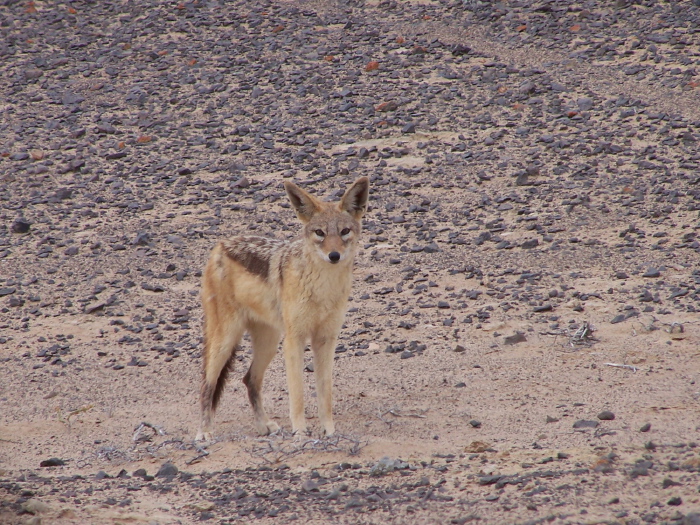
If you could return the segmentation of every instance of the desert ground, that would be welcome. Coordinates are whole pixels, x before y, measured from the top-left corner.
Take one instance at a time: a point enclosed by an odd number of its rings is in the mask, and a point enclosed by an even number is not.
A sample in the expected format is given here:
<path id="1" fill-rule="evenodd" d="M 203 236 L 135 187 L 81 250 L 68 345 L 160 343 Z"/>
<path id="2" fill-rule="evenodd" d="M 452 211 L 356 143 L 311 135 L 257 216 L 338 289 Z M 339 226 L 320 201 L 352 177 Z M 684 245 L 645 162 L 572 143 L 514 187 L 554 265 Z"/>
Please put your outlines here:
<path id="1" fill-rule="evenodd" d="M 0 520 L 2 524 L 346 523 L 351 524 L 699 524 L 700 515 L 700 7 L 697 0 L 323 1 L 46 2 L 0 1 Z M 218 240 L 244 232 L 291 240 L 301 229 L 282 187 L 286 179 L 327 200 L 337 199 L 352 181 L 366 174 L 372 185 L 347 316 L 335 351 L 334 406 L 337 434 L 323 439 L 318 426 L 310 351 L 305 382 L 309 435 L 291 435 L 283 358 L 276 356 L 265 379 L 264 401 L 282 432 L 258 437 L 242 380 L 250 360 L 250 341 L 244 341 L 217 415 L 213 443 L 195 444 L 202 353 L 200 279 L 209 252 Z"/>

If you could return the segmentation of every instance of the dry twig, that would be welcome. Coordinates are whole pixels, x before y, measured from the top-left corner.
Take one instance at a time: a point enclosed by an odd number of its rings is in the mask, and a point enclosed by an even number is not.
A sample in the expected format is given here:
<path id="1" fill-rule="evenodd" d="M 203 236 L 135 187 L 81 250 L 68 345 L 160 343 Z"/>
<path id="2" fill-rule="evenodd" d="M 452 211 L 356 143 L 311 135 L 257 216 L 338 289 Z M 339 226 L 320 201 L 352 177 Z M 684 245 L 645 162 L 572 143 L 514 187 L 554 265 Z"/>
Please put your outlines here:
<path id="1" fill-rule="evenodd" d="M 604 365 L 614 367 L 627 369 L 631 370 L 635 372 L 639 369 L 631 365 L 624 364 L 610 363 L 604 363 Z"/>
<path id="2" fill-rule="evenodd" d="M 317 439 L 309 439 L 302 441 L 295 439 L 289 443 L 285 443 L 289 435 L 282 430 L 268 437 L 258 439 L 259 445 L 248 451 L 252 455 L 258 457 L 271 464 L 278 464 L 292 457 L 309 452 L 346 452 L 352 456 L 357 455 L 362 447 L 366 446 L 367 442 L 362 442 L 350 436 L 338 434 L 325 438 Z"/>

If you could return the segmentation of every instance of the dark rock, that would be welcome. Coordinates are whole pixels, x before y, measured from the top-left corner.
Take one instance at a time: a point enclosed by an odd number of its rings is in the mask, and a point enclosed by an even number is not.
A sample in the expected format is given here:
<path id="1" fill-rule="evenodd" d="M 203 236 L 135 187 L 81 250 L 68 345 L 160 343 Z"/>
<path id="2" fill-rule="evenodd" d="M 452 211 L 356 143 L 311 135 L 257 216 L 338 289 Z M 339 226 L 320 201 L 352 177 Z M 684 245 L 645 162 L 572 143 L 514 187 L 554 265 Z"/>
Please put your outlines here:
<path id="1" fill-rule="evenodd" d="M 19 234 L 23 234 L 28 232 L 30 228 L 30 224 L 27 220 L 23 219 L 16 219 L 13 223 L 11 227 L 11 232 Z"/>
<path id="2" fill-rule="evenodd" d="M 148 474 L 146 470 L 147 469 L 141 468 L 133 472 L 131 476 L 136 477 L 143 479 L 145 481 L 149 482 L 155 480 L 154 476 Z"/>
<path id="3" fill-rule="evenodd" d="M 147 232 L 139 232 L 133 242 L 134 245 L 140 246 L 144 246 L 148 245 L 151 241 L 150 234 Z"/>
<path id="4" fill-rule="evenodd" d="M 696 512 L 691 512 L 684 516 L 680 524 L 681 525 L 700 525 L 700 513 Z"/>
<path id="5" fill-rule="evenodd" d="M 598 427 L 599 423 L 598 421 L 590 420 L 578 420 L 573 424 L 573 428 L 576 429 L 594 428 Z"/>
<path id="6" fill-rule="evenodd" d="M 593 106 L 593 100 L 589 97 L 582 97 L 584 98 L 580 98 L 576 101 L 578 106 L 581 111 L 586 111 L 590 110 Z"/>
<path id="7" fill-rule="evenodd" d="M 84 101 L 85 99 L 84 97 L 78 94 L 71 92 L 66 92 L 62 97 L 61 101 L 63 105 L 73 105 L 78 104 Z"/>
<path id="8" fill-rule="evenodd" d="M 2 287 L 4 288 L 0 288 L 0 297 L 1 297 L 13 294 L 16 292 L 16 288 L 12 287 Z"/>
<path id="9" fill-rule="evenodd" d="M 177 475 L 179 472 L 178 468 L 172 463 L 166 462 L 160 468 L 154 477 L 171 477 Z"/>
<path id="10" fill-rule="evenodd" d="M 480 421 L 473 419 L 469 421 L 469 424 L 474 428 L 481 428 L 482 424 Z"/>
<path id="11" fill-rule="evenodd" d="M 469 54 L 471 52 L 471 48 L 465 45 L 461 44 L 457 44 L 453 46 L 452 45 L 451 52 L 454 56 L 460 56 Z"/>
<path id="12" fill-rule="evenodd" d="M 640 427 L 639 431 L 643 433 L 647 432 L 651 429 L 651 425 L 650 423 L 646 423 L 641 427 Z"/>
<path id="13" fill-rule="evenodd" d="M 666 489 L 673 486 L 681 486 L 682 484 L 669 478 L 665 478 L 662 483 L 662 489 Z"/>
<path id="14" fill-rule="evenodd" d="M 490 485 L 497 483 L 503 476 L 501 475 L 485 475 L 487 476 L 483 476 L 479 477 L 479 484 L 483 486 Z"/>
<path id="15" fill-rule="evenodd" d="M 69 188 L 61 188 L 56 191 L 55 197 L 60 200 L 66 200 L 71 198 L 72 196 L 73 190 Z"/>
<path id="16" fill-rule="evenodd" d="M 509 345 L 514 345 L 522 342 L 526 342 L 528 340 L 527 339 L 524 334 L 520 332 L 516 332 L 516 333 L 510 336 L 505 337 L 504 340 L 504 344 Z"/>
<path id="17" fill-rule="evenodd" d="M 599 413 L 597 416 L 599 420 L 613 420 L 615 419 L 615 415 L 613 412 L 609 411 L 606 410 Z"/>
<path id="18" fill-rule="evenodd" d="M 655 278 L 660 277 L 661 274 L 659 270 L 655 268 L 649 268 L 643 275 L 643 277 L 651 278 Z"/>
<path id="19" fill-rule="evenodd" d="M 66 465 L 65 461 L 61 459 L 57 458 L 54 457 L 40 462 L 40 467 L 49 467 L 62 466 Z"/>

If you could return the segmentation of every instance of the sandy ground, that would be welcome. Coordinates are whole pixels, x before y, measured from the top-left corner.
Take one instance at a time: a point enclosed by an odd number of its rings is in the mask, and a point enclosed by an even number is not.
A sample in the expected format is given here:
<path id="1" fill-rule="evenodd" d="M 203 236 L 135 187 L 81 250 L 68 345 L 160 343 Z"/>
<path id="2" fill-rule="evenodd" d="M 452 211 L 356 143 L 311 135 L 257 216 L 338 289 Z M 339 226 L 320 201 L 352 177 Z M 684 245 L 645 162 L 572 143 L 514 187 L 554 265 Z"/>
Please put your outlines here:
<path id="1" fill-rule="evenodd" d="M 232 92 L 205 92 L 198 84 L 152 88 L 148 100 L 180 97 L 165 109 L 129 106 L 132 81 L 149 89 L 130 54 L 114 65 L 120 77 L 99 68 L 81 78 L 79 58 L 52 66 L 37 83 L 6 80 L 1 172 L 3 198 L 0 272 L 0 521 L 4 523 L 288 523 L 700 523 L 699 403 L 700 350 L 697 175 L 699 125 L 697 24 L 675 30 L 673 39 L 651 38 L 692 2 L 618 4 L 619 12 L 600 2 L 550 11 L 527 2 L 450 6 L 436 2 L 350 4 L 336 11 L 321 3 L 269 5 L 278 22 L 238 4 L 159 6 L 165 20 L 196 20 L 174 30 L 150 25 L 147 9 L 122 15 L 156 39 L 126 35 L 119 51 L 166 62 L 175 55 L 169 45 L 187 31 L 204 42 L 219 23 L 235 46 L 292 33 L 281 46 L 295 56 L 295 38 L 313 38 L 298 50 L 299 59 L 320 63 L 328 83 L 338 62 L 358 75 L 341 78 L 325 99 L 251 69 L 263 91 L 255 101 L 235 98 L 246 78 L 222 73 Z M 216 416 L 215 443 L 196 445 L 201 354 L 200 272 L 216 239 L 245 232 L 291 239 L 299 227 L 280 186 L 289 177 L 330 200 L 362 173 L 371 176 L 372 190 L 349 310 L 336 353 L 334 380 L 336 437 L 319 437 L 312 374 L 306 374 L 308 436 L 291 436 L 283 360 L 277 355 L 266 376 L 264 397 L 268 412 L 284 429 L 279 435 L 257 437 L 241 379 L 251 358 L 246 340 Z M 55 57 L 55 48 L 22 49 L 17 37 L 51 24 L 52 6 L 41 2 L 0 6 L 13 21 L 5 30 L 17 49 L 8 55 L 15 78 L 31 78 L 37 55 Z M 27 100 L 33 96 L 51 97 L 52 81 L 85 98 L 79 112 L 70 98 L 45 112 L 61 126 L 43 128 Z M 274 89 L 280 89 L 283 117 L 310 128 L 297 134 L 266 136 L 277 116 L 249 108 L 275 103 Z M 74 37 L 101 40 L 89 28 L 118 29 L 87 3 L 68 15 L 87 18 Z M 237 111 L 216 118 L 221 129 L 198 141 L 215 100 Z M 341 108 L 343 81 L 368 102 L 352 116 Z M 180 53 L 204 63 L 196 81 L 223 52 L 215 47 Z M 582 48 L 618 38 L 618 55 L 574 55 Z M 522 72 L 541 68 L 531 89 L 526 75 L 507 81 L 506 65 Z M 251 64 L 279 60 L 273 45 Z M 621 72 L 632 60 L 647 68 L 635 76 Z M 376 105 L 389 99 L 400 102 L 395 114 Z M 386 52 L 377 72 L 364 65 Z M 463 57 L 452 47 L 461 41 L 472 50 Z M 371 24 L 389 36 L 375 43 Z M 288 60 L 277 74 L 295 74 Z M 235 39 L 242 30 L 254 40 Z"/>

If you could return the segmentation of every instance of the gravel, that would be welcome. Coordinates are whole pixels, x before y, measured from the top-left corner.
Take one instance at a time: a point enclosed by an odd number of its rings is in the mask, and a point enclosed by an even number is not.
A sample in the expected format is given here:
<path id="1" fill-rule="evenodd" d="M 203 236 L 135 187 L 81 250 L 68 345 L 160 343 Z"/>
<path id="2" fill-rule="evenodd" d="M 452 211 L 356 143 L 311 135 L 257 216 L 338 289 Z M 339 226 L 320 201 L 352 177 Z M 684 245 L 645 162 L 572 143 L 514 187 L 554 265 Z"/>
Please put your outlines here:
<path id="1" fill-rule="evenodd" d="M 697 523 L 695 447 L 672 448 L 665 433 L 685 434 L 684 416 L 671 416 L 692 397 L 694 324 L 700 306 L 698 144 L 700 138 L 698 12 L 692 2 L 474 2 L 470 1 L 301 3 L 192 2 L 153 4 L 140 1 L 70 5 L 8 2 L 0 26 L 0 95 L 5 102 L 0 127 L 0 355 L 4 370 L 2 438 L 14 440 L 15 425 L 38 422 L 80 426 L 70 438 L 32 437 L 12 446 L 0 468 L 0 518 L 59 514 L 62 497 L 88 522 L 87 508 L 138 510 L 135 493 L 185 498 L 177 518 L 189 521 L 225 518 L 333 521 L 339 514 L 389 522 L 449 522 L 572 519 L 588 506 L 591 520 Z M 174 421 L 165 449 L 194 454 L 180 402 L 195 403 L 201 356 L 199 282 L 208 251 L 220 237 L 244 232 L 289 239 L 298 231 L 281 183 L 292 179 L 323 198 L 341 195 L 348 180 L 369 175 L 372 191 L 349 313 L 336 352 L 339 368 L 357 374 L 339 387 L 347 426 L 382 442 L 423 443 L 424 457 L 386 461 L 380 476 L 369 475 L 384 459 L 364 457 L 357 468 L 327 467 L 319 476 L 274 464 L 227 471 L 221 463 L 197 475 L 150 443 L 137 459 L 130 437 L 134 406 Z M 670 477 L 674 460 L 687 478 L 678 493 L 639 503 L 626 496 L 609 506 L 609 476 L 624 473 L 634 493 L 647 491 L 640 478 Z M 464 456 L 462 438 L 478 431 L 496 447 L 543 454 L 510 464 L 488 452 Z M 147 457 L 163 465 L 156 475 L 98 476 L 120 463 Z M 239 443 L 245 417 L 229 415 L 223 444 Z M 620 425 L 600 424 L 575 400 L 582 387 L 589 406 L 611 407 L 597 416 Z M 373 416 L 400 403 L 430 408 L 434 413 L 395 411 L 413 416 Z M 644 449 L 638 432 L 650 434 L 660 446 Z M 584 322 L 598 337 L 575 338 Z M 630 451 L 622 459 L 603 457 L 611 449 Z M 250 356 L 243 350 L 236 371 L 247 368 Z M 33 496 L 49 500 L 49 508 L 31 503 Z M 624 395 L 644 399 L 633 409 Z M 541 448 L 571 451 L 562 458 Z M 55 495 L 44 489 L 53 482 L 61 486 Z M 127 436 L 111 450 L 113 436 Z M 633 367 L 604 367 L 606 361 Z"/>

